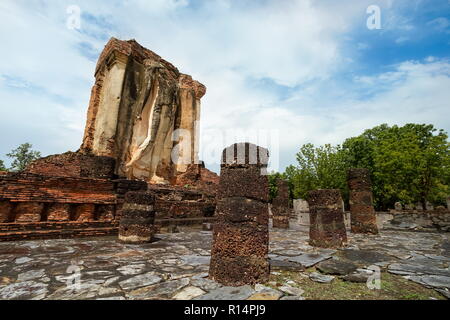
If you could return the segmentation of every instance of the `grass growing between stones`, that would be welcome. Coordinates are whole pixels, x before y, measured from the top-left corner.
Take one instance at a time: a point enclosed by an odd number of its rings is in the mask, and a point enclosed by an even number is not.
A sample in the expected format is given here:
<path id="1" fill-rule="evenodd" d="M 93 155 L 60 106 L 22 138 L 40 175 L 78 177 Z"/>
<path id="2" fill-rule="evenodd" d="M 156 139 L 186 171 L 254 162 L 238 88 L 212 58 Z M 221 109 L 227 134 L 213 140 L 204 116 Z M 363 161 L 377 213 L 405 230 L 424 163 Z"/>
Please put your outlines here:
<path id="1" fill-rule="evenodd" d="M 384 272 L 381 275 L 381 290 L 370 290 L 365 283 L 355 283 L 342 280 L 336 277 L 330 284 L 317 283 L 308 278 L 307 274 L 315 269 L 309 269 L 306 273 L 290 272 L 284 271 L 277 275 L 271 275 L 270 280 L 270 286 L 275 289 L 285 284 L 289 281 L 295 281 L 289 285 L 299 287 L 305 291 L 302 296 L 307 300 L 425 300 L 436 299 L 445 300 L 445 298 L 437 292 L 431 289 L 426 288 L 418 284 L 403 278 L 403 277 Z"/>

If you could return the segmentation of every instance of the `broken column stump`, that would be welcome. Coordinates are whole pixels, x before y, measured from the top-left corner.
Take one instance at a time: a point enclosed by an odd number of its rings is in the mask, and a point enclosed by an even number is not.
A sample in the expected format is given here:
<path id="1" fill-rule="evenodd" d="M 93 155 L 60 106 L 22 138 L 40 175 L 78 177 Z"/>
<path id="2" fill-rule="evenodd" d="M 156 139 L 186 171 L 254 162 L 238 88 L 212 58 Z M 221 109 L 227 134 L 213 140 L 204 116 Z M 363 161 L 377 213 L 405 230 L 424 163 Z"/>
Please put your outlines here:
<path id="1" fill-rule="evenodd" d="M 145 243 L 151 241 L 156 231 L 154 224 L 155 218 L 155 212 L 154 208 L 155 202 L 155 197 L 152 193 L 146 192 L 128 192 L 125 196 L 125 201 L 122 208 L 122 214 L 119 226 L 119 241 L 126 243 Z"/>
<path id="2" fill-rule="evenodd" d="M 239 143 L 224 149 L 222 158 L 221 171 L 218 193 L 218 202 L 215 214 L 217 220 L 213 228 L 213 241 L 209 274 L 210 278 L 224 285 L 231 286 L 239 286 L 249 284 L 262 283 L 268 281 L 270 272 L 268 258 L 268 246 L 269 242 L 268 225 L 269 220 L 268 203 L 268 181 L 266 173 L 268 158 L 268 150 L 249 143 Z"/>
<path id="3" fill-rule="evenodd" d="M 289 202 L 289 186 L 287 182 L 278 178 L 277 185 L 277 196 L 273 199 L 272 204 L 272 212 L 273 216 L 272 218 L 273 224 L 273 228 L 277 228 L 288 229 L 289 227 L 289 219 L 290 215 Z"/>
<path id="4" fill-rule="evenodd" d="M 343 246 L 347 241 L 347 237 L 343 213 L 343 203 L 340 191 L 332 189 L 333 190 L 316 190 L 308 192 L 308 200 L 310 211 L 310 245 L 325 248 L 337 248 Z"/>
<path id="5" fill-rule="evenodd" d="M 350 192 L 351 232 L 354 233 L 363 233 L 378 234 L 378 230 L 375 210 L 373 206 L 373 199 L 371 182 L 369 170 L 360 168 L 356 169 L 349 169 L 348 174 L 348 184 Z"/>

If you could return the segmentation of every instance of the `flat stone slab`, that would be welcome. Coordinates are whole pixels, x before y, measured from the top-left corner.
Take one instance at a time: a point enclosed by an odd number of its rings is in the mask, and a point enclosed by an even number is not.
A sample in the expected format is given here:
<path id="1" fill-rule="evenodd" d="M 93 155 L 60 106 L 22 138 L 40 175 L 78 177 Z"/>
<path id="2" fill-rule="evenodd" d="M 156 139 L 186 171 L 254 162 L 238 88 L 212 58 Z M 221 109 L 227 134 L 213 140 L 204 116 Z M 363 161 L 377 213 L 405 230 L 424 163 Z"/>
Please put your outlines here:
<path id="1" fill-rule="evenodd" d="M 206 293 L 206 292 L 201 289 L 197 287 L 192 286 L 188 286 L 190 287 L 187 287 L 182 290 L 175 295 L 173 297 L 174 300 L 191 300 L 202 295 Z"/>
<path id="2" fill-rule="evenodd" d="M 32 281 L 26 281 L 22 282 L 19 282 L 8 285 L 0 289 L 0 299 L 5 300 L 20 299 L 20 300 L 24 299 L 37 300 L 43 299 L 46 295 L 48 291 L 48 285 L 43 283 Z"/>
<path id="3" fill-rule="evenodd" d="M 179 291 L 185 287 L 189 284 L 189 278 L 183 278 L 181 279 L 175 280 L 158 283 L 154 285 L 143 287 L 132 291 L 127 294 L 127 298 L 134 300 L 159 299 L 167 299 L 173 296 Z"/>
<path id="4" fill-rule="evenodd" d="M 429 275 L 424 275 L 422 276 L 410 276 L 408 279 L 417 283 L 424 285 L 428 287 L 443 289 L 450 289 L 450 278 L 449 276 Z"/>
<path id="5" fill-rule="evenodd" d="M 298 263 L 307 268 L 311 267 L 320 262 L 331 258 L 332 256 L 327 254 L 313 253 L 308 253 L 298 256 L 294 257 L 290 257 L 286 259 L 288 261 Z"/>
<path id="6" fill-rule="evenodd" d="M 427 265 L 411 264 L 402 264 L 396 263 L 394 264 L 390 264 L 388 268 L 388 272 L 396 274 L 405 275 L 423 275 L 421 274 L 428 275 L 436 275 L 450 277 L 450 269 L 442 269 Z"/>
<path id="7" fill-rule="evenodd" d="M 228 286 L 220 288 L 213 290 L 206 294 L 193 300 L 245 300 L 251 296 L 256 292 L 251 286 L 247 285 L 246 286 L 234 287 L 228 287 Z"/>
<path id="8" fill-rule="evenodd" d="M 120 287 L 125 290 L 137 288 L 155 284 L 162 281 L 163 279 L 158 275 L 157 275 L 153 272 L 148 272 L 148 273 L 136 276 L 123 281 L 119 282 Z"/>
<path id="9" fill-rule="evenodd" d="M 304 290 L 302 289 L 297 287 L 293 287 L 289 285 L 286 285 L 279 287 L 279 290 L 289 295 L 294 296 L 301 296 L 304 292 Z"/>
<path id="10" fill-rule="evenodd" d="M 326 275 L 321 274 L 316 272 L 314 272 L 309 275 L 309 278 L 313 281 L 321 283 L 328 283 L 332 282 L 335 278 L 334 276 Z"/>
<path id="11" fill-rule="evenodd" d="M 357 264 L 365 265 L 369 265 L 377 263 L 384 262 L 395 261 L 396 258 L 374 250 L 365 250 L 349 249 L 345 249 L 340 252 L 340 256 L 348 260 Z"/>
<path id="12" fill-rule="evenodd" d="M 366 283 L 369 278 L 373 273 L 373 271 L 372 270 L 364 269 L 358 269 L 354 272 L 349 274 L 342 277 L 341 278 L 346 281 L 360 283 Z"/>
<path id="13" fill-rule="evenodd" d="M 319 263 L 316 267 L 317 269 L 323 273 L 327 274 L 336 275 L 345 275 L 349 274 L 353 272 L 357 269 L 357 265 L 351 262 L 342 261 L 337 259 L 329 259 L 327 260 Z"/>
<path id="14" fill-rule="evenodd" d="M 290 271 L 302 271 L 305 269 L 301 264 L 294 262 L 283 260 L 270 259 L 269 261 L 271 270 L 275 271 L 279 270 Z"/>
<path id="15" fill-rule="evenodd" d="M 158 241 L 140 245 L 130 245 L 119 243 L 116 237 L 38 240 L 0 243 L 0 299 L 70 300 L 79 299 L 107 300 L 158 299 L 205 299 L 274 299 L 281 294 L 280 300 L 292 299 L 303 300 L 302 295 L 294 292 L 289 293 L 259 285 L 253 287 L 223 289 L 222 285 L 208 278 L 212 232 L 199 232 L 196 228 L 180 228 L 180 233 L 157 235 Z M 367 275 L 363 268 L 373 264 L 381 266 L 392 272 L 396 272 L 423 286 L 433 288 L 444 296 L 447 288 L 450 245 L 450 233 L 382 231 L 379 235 L 372 236 L 352 234 L 347 249 L 331 250 L 308 246 L 309 228 L 291 222 L 290 230 L 270 230 L 269 255 L 273 273 L 290 271 L 304 278 L 310 277 L 304 269 L 315 266 L 322 271 L 321 277 L 327 272 L 345 273 L 350 264 L 358 265 L 361 269 L 339 277 L 343 280 L 365 282 Z M 80 285 L 77 290 L 67 286 L 76 280 L 78 266 Z M 287 281 L 280 286 L 297 288 L 295 281 Z M 335 264 L 336 259 L 349 265 Z M 338 271 L 330 271 L 334 267 Z"/>

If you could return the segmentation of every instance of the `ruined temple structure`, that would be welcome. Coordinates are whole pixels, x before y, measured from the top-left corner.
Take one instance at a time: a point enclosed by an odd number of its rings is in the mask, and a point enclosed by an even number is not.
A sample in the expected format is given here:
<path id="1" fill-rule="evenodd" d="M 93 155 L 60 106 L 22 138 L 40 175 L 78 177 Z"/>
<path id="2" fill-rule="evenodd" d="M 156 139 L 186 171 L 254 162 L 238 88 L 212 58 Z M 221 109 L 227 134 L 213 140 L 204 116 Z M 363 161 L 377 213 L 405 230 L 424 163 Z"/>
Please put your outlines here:
<path id="1" fill-rule="evenodd" d="M 156 183 L 169 182 L 179 174 L 186 171 L 189 164 L 198 163 L 198 122 L 200 118 L 200 100 L 206 92 L 205 86 L 194 80 L 191 76 L 180 73 L 174 66 L 153 52 L 143 47 L 133 40 L 123 41 L 113 38 L 108 43 L 100 56 L 95 72 L 95 84 L 92 91 L 81 152 L 102 156 L 107 156 L 117 159 L 115 173 L 130 179 L 140 179 Z M 177 164 L 172 161 L 173 154 L 179 157 Z"/>
<path id="2" fill-rule="evenodd" d="M 272 211 L 273 215 L 272 219 L 274 228 L 278 228 L 289 229 L 289 220 L 291 211 L 289 205 L 290 200 L 289 199 L 289 186 L 286 180 L 277 179 L 277 196 L 273 199 L 272 204 Z"/>
<path id="3" fill-rule="evenodd" d="M 325 190 L 316 190 L 308 192 L 308 200 L 310 211 L 310 244 L 313 246 L 328 248 L 338 248 L 344 246 L 347 241 L 347 237 L 343 213 L 343 201 L 339 190 Z"/>
<path id="4" fill-rule="evenodd" d="M 156 231 L 156 227 L 154 226 L 155 218 L 155 197 L 153 193 L 149 192 L 128 192 L 125 197 L 125 201 L 122 207 L 122 214 L 119 227 L 119 241 L 126 243 L 142 243 L 151 242 Z"/>
<path id="5" fill-rule="evenodd" d="M 133 40 L 123 41 L 112 38 L 106 45 L 98 61 L 95 72 L 95 82 L 91 95 L 84 137 L 80 150 L 46 157 L 36 160 L 21 173 L 0 173 L 0 241 L 23 239 L 57 238 L 117 234 L 127 192 L 152 192 L 155 197 L 154 211 L 156 211 L 155 228 L 172 224 L 201 224 L 214 219 L 215 197 L 219 178 L 216 174 L 206 169 L 198 157 L 198 121 L 200 117 L 200 100 L 207 90 L 204 86 L 187 75 L 181 73 L 171 64 Z M 153 233 L 147 225 L 146 238 Z"/>
<path id="6" fill-rule="evenodd" d="M 349 169 L 348 174 L 348 184 L 350 192 L 351 232 L 354 233 L 364 233 L 377 234 L 378 232 L 377 222 L 375 210 L 373 206 L 373 199 L 371 182 L 369 170 L 360 168 L 356 169 Z"/>
<path id="7" fill-rule="evenodd" d="M 268 179 L 265 173 L 268 161 L 268 150 L 249 143 L 239 143 L 226 148 L 223 152 L 216 213 L 216 222 L 213 228 L 213 241 L 209 274 L 210 278 L 229 286 L 238 286 L 248 284 L 263 283 L 267 281 L 270 274 L 268 256 L 269 233 L 268 226 L 269 219 L 268 204 Z"/>

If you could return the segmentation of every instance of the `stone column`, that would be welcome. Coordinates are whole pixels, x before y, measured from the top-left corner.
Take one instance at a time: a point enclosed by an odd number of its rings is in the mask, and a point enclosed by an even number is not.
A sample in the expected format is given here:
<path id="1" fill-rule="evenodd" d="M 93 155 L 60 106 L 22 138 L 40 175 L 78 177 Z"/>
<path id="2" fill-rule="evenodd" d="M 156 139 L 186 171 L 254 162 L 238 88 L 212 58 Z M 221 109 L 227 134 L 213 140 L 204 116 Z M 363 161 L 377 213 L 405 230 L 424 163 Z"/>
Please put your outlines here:
<path id="1" fill-rule="evenodd" d="M 289 228 L 289 218 L 290 214 L 289 203 L 289 187 L 287 181 L 279 179 L 277 182 L 277 190 L 278 188 L 277 196 L 273 199 L 272 206 L 273 220 L 272 218 L 274 228 L 278 228 L 287 229 Z"/>
<path id="2" fill-rule="evenodd" d="M 365 169 L 350 169 L 348 172 L 348 184 L 350 192 L 351 232 L 354 233 L 365 233 L 378 234 L 378 230 L 375 210 L 373 206 L 373 200 L 371 183 L 369 170 Z"/>
<path id="3" fill-rule="evenodd" d="M 268 225 L 269 218 L 268 207 L 268 179 L 266 173 L 268 158 L 268 150 L 249 143 L 238 143 L 227 148 L 223 151 L 218 196 L 218 203 L 215 213 L 217 220 L 213 228 L 213 241 L 209 274 L 210 278 L 228 286 L 236 286 L 266 282 L 269 277 L 268 246 L 269 242 Z"/>
<path id="4" fill-rule="evenodd" d="M 343 213 L 342 200 L 340 190 L 316 190 L 308 192 L 308 200 L 310 212 L 310 245 L 319 247 L 330 248 L 337 248 L 343 246 L 347 241 L 347 237 Z"/>
<path id="5" fill-rule="evenodd" d="M 155 202 L 155 197 L 152 193 L 146 192 L 128 192 L 125 196 L 125 202 L 122 208 L 122 214 L 119 226 L 119 241 L 126 243 L 145 243 L 151 241 L 156 231 L 154 224 L 155 218 L 155 212 L 154 208 Z"/>

